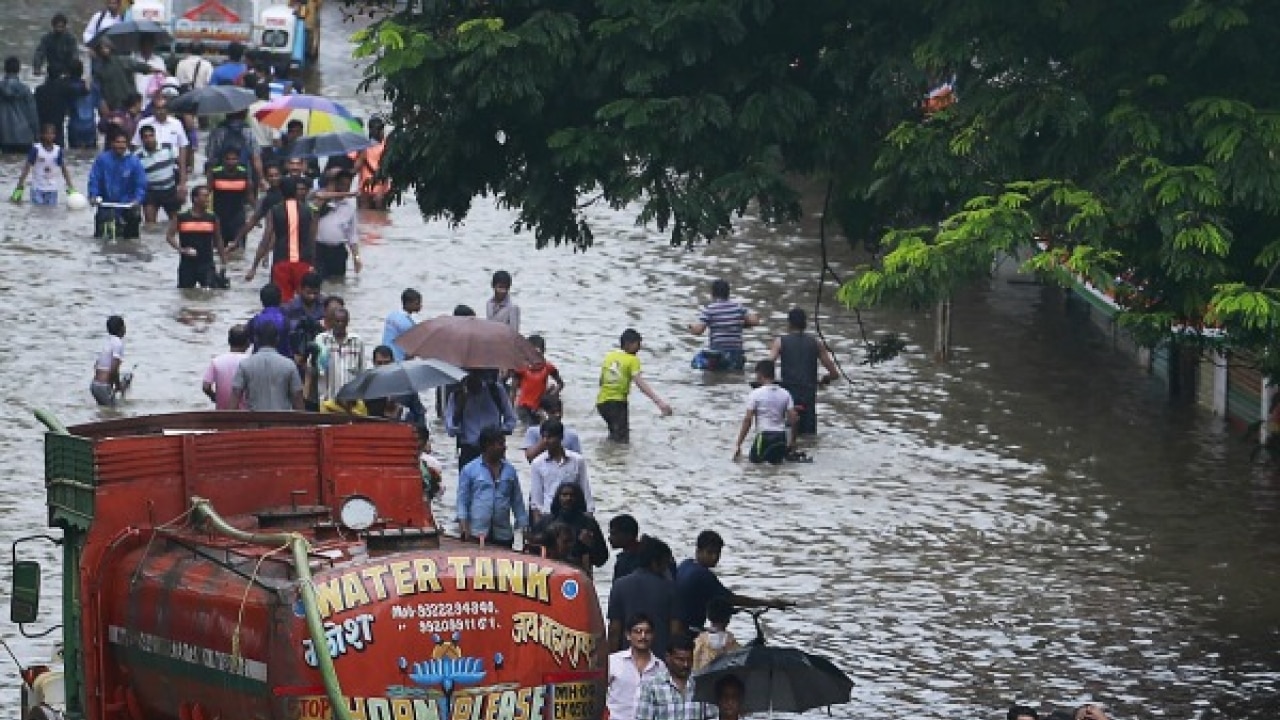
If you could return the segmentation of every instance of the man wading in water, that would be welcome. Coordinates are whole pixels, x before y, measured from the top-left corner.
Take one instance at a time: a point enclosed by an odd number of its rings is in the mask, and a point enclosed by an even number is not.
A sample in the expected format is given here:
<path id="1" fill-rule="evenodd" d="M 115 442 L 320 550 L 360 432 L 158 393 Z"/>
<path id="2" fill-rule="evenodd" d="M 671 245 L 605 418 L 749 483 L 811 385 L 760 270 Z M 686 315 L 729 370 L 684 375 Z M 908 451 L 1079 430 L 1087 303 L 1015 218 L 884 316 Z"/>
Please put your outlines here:
<path id="1" fill-rule="evenodd" d="M 181 256 L 178 268 L 178 288 L 193 288 L 197 285 L 207 288 L 223 287 L 214 262 L 215 249 L 221 262 L 223 277 L 228 260 L 227 250 L 222 241 L 217 217 L 209 212 L 210 190 L 205 186 L 196 186 L 190 193 L 192 209 L 172 217 L 166 240 Z"/>
<path id="2" fill-rule="evenodd" d="M 799 418 L 794 427 L 794 436 L 816 434 L 816 395 L 819 384 L 826 385 L 839 376 L 839 372 L 826 346 L 815 337 L 805 332 L 808 317 L 802 308 L 793 308 L 788 314 L 788 332 L 773 341 L 769 359 L 775 362 L 781 361 L 781 385 L 792 395 Z M 826 375 L 819 381 L 817 375 L 817 367 L 820 362 L 826 370 Z M 790 459 L 804 459 L 799 456 Z"/>

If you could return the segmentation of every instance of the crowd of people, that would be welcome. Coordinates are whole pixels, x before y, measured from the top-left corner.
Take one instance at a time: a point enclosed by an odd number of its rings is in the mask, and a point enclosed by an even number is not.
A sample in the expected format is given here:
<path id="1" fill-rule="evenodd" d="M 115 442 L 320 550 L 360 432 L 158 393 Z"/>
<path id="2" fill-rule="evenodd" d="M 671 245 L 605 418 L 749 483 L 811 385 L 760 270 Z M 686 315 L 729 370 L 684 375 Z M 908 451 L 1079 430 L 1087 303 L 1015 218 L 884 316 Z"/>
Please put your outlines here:
<path id="1" fill-rule="evenodd" d="M 178 287 L 227 287 L 225 254 L 243 249 L 252 230 L 265 222 L 264 240 L 248 274 L 250 279 L 269 251 L 273 256 L 272 274 L 288 301 L 296 291 L 305 266 L 331 278 L 346 274 L 349 261 L 358 273 L 363 265 L 358 250 L 357 206 L 385 209 L 390 186 L 375 176 L 385 147 L 386 125 L 379 117 L 368 120 L 371 148 L 327 158 L 322 172 L 318 159 L 293 157 L 293 148 L 304 132 L 303 122 L 294 119 L 278 130 L 258 120 L 256 113 L 274 99 L 304 90 L 292 66 L 279 66 L 269 54 L 251 52 L 236 42 L 227 46 L 225 60 L 214 64 L 199 41 L 189 45 L 183 58 L 157 56 L 153 35 L 139 34 L 134 54 L 116 53 L 114 41 L 104 33 L 126 18 L 118 0 L 106 0 L 103 9 L 93 15 L 78 42 L 59 13 L 36 49 L 32 70 L 45 79 L 34 91 L 20 80 L 21 60 L 6 57 L 0 88 L 0 150 L 26 154 L 26 161 L 10 200 L 56 206 L 65 190 L 68 205 L 94 204 L 94 237 L 110 239 L 137 239 L 142 223 L 157 223 L 163 210 L 169 241 L 179 253 Z M 222 116 L 204 142 L 205 163 L 197 165 L 203 118 L 170 113 L 169 103 L 185 91 L 228 84 L 252 90 L 257 99 L 249 108 Z M 65 148 L 96 148 L 102 143 L 85 183 L 86 198 L 78 194 L 64 154 Z"/>
<path id="2" fill-rule="evenodd" d="M 97 205 L 94 236 L 130 238 L 165 213 L 167 244 L 178 254 L 177 287 L 227 288 L 229 255 L 245 250 L 252 229 L 264 227 L 243 279 L 252 282 L 261 266 L 269 266 L 269 281 L 259 290 L 260 312 L 227 330 L 227 350 L 212 359 L 200 378 L 200 388 L 217 410 L 306 411 L 370 415 L 411 423 L 418 433 L 425 494 L 434 499 L 443 491 L 443 465 L 433 452 L 428 409 L 417 394 L 350 401 L 339 397 L 340 390 L 367 370 L 406 359 L 396 339 L 415 326 L 423 297 L 411 287 L 401 293 L 401 306 L 387 314 L 379 344 L 372 345 L 350 330 L 351 314 L 341 296 L 323 294 L 324 280 L 362 269 L 356 207 L 384 207 L 388 186 L 373 177 L 387 131 L 381 119 L 370 120 L 368 134 L 380 144 L 366 153 L 329 157 L 322 171 L 317 160 L 290 156 L 304 129 L 293 122 L 278 135 L 256 123 L 252 109 L 226 116 L 207 136 L 204 169 L 195 167 L 200 138 L 197 118 L 171 116 L 167 104 L 182 91 L 220 84 L 251 87 L 262 105 L 273 96 L 301 90 L 294 79 L 232 45 L 224 62 L 214 65 L 198 44 L 171 68 L 145 41 L 134 56 L 118 56 L 101 32 L 122 19 L 118 0 L 107 0 L 81 37 L 92 53 L 90 83 L 85 80 L 80 46 L 59 14 L 37 48 L 32 69 L 46 80 L 34 93 L 20 81 L 20 60 L 7 57 L 0 86 L 0 150 L 26 152 L 27 160 L 11 200 L 56 206 L 60 191 L 75 192 L 62 147 L 103 147 L 87 177 L 87 194 Z M 461 538 L 497 546 L 523 547 L 579 566 L 590 576 L 617 551 L 607 604 L 608 706 L 610 720 L 734 720 L 741 715 L 744 683 L 731 675 L 716 682 L 713 705 L 694 700 L 693 672 L 740 646 L 729 626 L 736 607 L 790 607 L 785 599 L 752 597 L 730 591 L 715 574 L 725 542 L 714 530 L 700 533 L 692 556 L 679 564 L 665 541 L 641 534 L 635 517 L 620 513 L 601 528 L 580 435 L 563 417 L 563 379 L 540 336 L 528 337 L 544 361 L 510 372 L 476 370 L 437 396 L 435 414 L 457 445 L 456 522 Z M 796 307 L 787 314 L 787 331 L 773 340 L 768 356 L 751 365 L 752 387 L 745 397 L 733 457 L 757 463 L 807 460 L 799 439 L 817 432 L 817 390 L 840 375 L 826 344 L 807 331 L 806 311 Z M 600 364 L 594 403 L 611 443 L 630 443 L 630 396 L 633 385 L 666 416 L 675 412 L 642 373 L 640 332 L 628 327 Z M 690 364 L 697 370 L 740 373 L 748 368 L 742 332 L 761 323 L 757 314 L 731 298 L 729 282 L 717 279 L 689 332 L 709 339 Z M 123 317 L 111 316 L 89 390 L 100 405 L 115 404 L 129 388 Z M 521 312 L 511 295 L 512 276 L 502 270 L 492 276 L 484 317 L 520 330 Z M 1007 720 L 1107 720 L 1101 709 L 1091 705 L 1044 715 L 1024 705 L 1010 708 Z M 507 439 L 521 427 L 519 448 L 527 466 L 517 467 L 507 456 Z M 477 314 L 461 304 L 454 315 Z"/>
<path id="3" fill-rule="evenodd" d="M 656 537 L 642 535 L 636 518 L 622 513 L 601 527 L 580 433 L 564 419 L 561 395 L 567 385 L 541 336 L 530 337 L 542 360 L 514 371 L 475 370 L 440 396 L 435 413 L 455 445 L 458 471 L 454 499 L 458 534 L 465 540 L 534 552 L 579 566 L 590 577 L 609 562 L 610 546 L 618 552 L 607 602 L 610 718 L 650 720 L 707 717 L 708 706 L 692 699 L 691 671 L 740 646 L 728 627 L 735 607 L 790 607 L 790 600 L 751 597 L 728 589 L 715 574 L 725 542 L 714 530 L 700 533 L 691 557 L 677 565 L 669 545 Z M 418 429 L 425 491 L 431 498 L 441 493 L 443 465 L 432 453 L 429 410 L 418 395 L 358 400 L 343 400 L 339 391 L 370 367 L 393 363 L 406 356 L 395 340 L 416 326 L 423 295 L 411 287 L 401 293 L 400 306 L 388 313 L 376 348 L 349 329 L 351 315 L 342 297 L 323 294 L 323 275 L 309 269 L 299 278 L 297 294 L 288 300 L 274 280 L 260 289 L 261 311 L 228 331 L 228 351 L 213 358 L 201 378 L 201 389 L 217 409 L 300 410 L 380 416 L 413 424 Z M 601 361 L 595 394 L 597 411 L 613 443 L 630 442 L 629 396 L 633 385 L 650 398 L 664 415 L 674 411 L 645 379 L 638 355 L 643 338 L 630 327 Z M 775 419 L 789 428 L 781 445 L 794 449 L 793 432 L 799 432 L 796 399 L 775 383 L 773 359 L 756 364 L 758 387 L 750 391 L 742 433 L 757 424 L 759 432 L 753 448 L 770 446 Z M 99 402 L 109 403 L 124 389 L 124 319 L 112 316 L 90 390 Z M 512 276 L 501 270 L 493 274 L 483 316 L 519 332 L 522 314 L 512 295 Z M 747 315 L 712 308 L 701 313 L 715 350 L 740 341 Z M 788 337 L 803 337 L 803 311 L 792 311 L 792 331 L 774 343 L 784 367 L 816 389 L 820 350 L 799 356 L 812 361 L 812 367 L 795 367 Z M 742 689 L 731 682 L 717 688 L 720 717 L 730 717 Z M 201 188 L 191 217 L 207 218 L 208 191 Z M 727 282 L 714 282 L 712 305 L 727 303 Z M 508 456 L 508 437 L 519 438 L 520 466 Z M 455 316 L 477 315 L 469 306 L 457 306 Z M 752 459 L 769 459 L 769 450 L 752 450 Z"/>

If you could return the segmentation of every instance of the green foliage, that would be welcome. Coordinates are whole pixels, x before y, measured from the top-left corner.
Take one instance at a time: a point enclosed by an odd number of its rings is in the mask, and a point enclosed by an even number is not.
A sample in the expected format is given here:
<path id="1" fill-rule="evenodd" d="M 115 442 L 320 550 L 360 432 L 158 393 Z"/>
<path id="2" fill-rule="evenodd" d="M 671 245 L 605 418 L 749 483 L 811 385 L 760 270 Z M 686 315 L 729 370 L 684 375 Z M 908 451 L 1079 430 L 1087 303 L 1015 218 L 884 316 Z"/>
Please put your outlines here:
<path id="1" fill-rule="evenodd" d="M 418 0 L 357 35 L 359 54 L 371 60 L 368 83 L 387 93 L 396 130 L 383 166 L 426 215 L 461 223 L 479 195 L 517 210 L 516 230 L 531 230 L 537 243 L 587 248 L 594 239 L 583 212 L 590 203 L 637 208 L 637 222 L 654 224 L 679 245 L 726 236 L 748 208 L 770 223 L 801 216 L 793 178 L 814 175 L 831 185 L 830 221 L 872 257 L 840 291 L 845 303 L 926 306 L 986 276 L 995 260 L 1014 253 L 1042 276 L 1064 282 L 1082 278 L 1113 292 L 1124 308 L 1122 322 L 1153 343 L 1168 337 L 1171 327 L 1223 326 L 1232 344 L 1269 352 L 1280 315 L 1272 287 L 1280 260 L 1280 119 L 1280 4 L 1258 0 L 991 0 L 896 2 L 885 0 L 680 0 Z M 958 102 L 926 113 L 921 109 L 928 90 L 954 77 Z M 388 0 L 344 0 L 357 8 L 386 8 Z"/>

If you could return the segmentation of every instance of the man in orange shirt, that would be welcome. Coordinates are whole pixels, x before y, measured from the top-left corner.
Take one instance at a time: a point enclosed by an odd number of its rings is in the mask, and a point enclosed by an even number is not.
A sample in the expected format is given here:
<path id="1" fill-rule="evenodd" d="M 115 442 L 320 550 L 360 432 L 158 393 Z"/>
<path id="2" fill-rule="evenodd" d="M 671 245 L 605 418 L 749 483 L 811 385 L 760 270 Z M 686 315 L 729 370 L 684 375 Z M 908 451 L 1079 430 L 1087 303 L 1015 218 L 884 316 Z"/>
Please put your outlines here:
<path id="1" fill-rule="evenodd" d="M 385 124 L 382 118 L 375 116 L 368 121 L 368 132 L 370 139 L 377 143 L 363 151 L 357 164 L 357 170 L 359 181 L 359 194 L 358 198 L 359 208 L 385 210 L 388 205 L 388 196 L 391 189 L 390 181 L 385 180 L 373 181 L 381 167 L 383 155 L 386 147 Z"/>

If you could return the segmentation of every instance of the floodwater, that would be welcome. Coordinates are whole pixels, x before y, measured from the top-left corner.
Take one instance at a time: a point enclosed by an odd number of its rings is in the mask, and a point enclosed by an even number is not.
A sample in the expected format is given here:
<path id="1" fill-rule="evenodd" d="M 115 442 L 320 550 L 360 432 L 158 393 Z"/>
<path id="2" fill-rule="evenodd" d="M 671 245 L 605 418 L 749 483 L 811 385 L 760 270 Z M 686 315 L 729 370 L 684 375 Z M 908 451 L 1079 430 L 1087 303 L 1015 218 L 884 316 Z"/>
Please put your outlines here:
<path id="1" fill-rule="evenodd" d="M 409 207 L 364 218 L 366 272 L 328 290 L 345 296 L 356 332 L 374 341 L 404 286 L 424 291 L 427 317 L 484 301 L 491 271 L 511 269 L 527 332 L 541 332 L 566 380 L 567 420 L 582 433 L 602 517 L 628 511 L 685 557 L 700 529 L 716 528 L 728 539 L 720 576 L 741 594 L 790 596 L 800 607 L 766 618 L 771 643 L 799 645 L 831 656 L 856 679 L 853 703 L 833 710 L 834 717 L 995 718 L 1012 700 L 1065 706 L 1090 699 L 1109 705 L 1117 718 L 1194 718 L 1217 695 L 1274 691 L 1280 678 L 1280 501 L 1274 469 L 1248 463 L 1248 449 L 1204 412 L 1172 403 L 1055 291 L 1001 279 L 957 301 L 954 361 L 938 367 L 929 360 L 930 322 L 920 316 L 862 313 L 870 329 L 902 331 L 911 344 L 903 358 L 875 368 L 862 367 L 857 324 L 825 292 L 821 325 L 852 381 L 823 391 L 813 464 L 758 468 L 730 462 L 746 386 L 742 378 L 709 378 L 687 367 L 699 341 L 683 332 L 715 276 L 730 279 L 736 295 L 761 313 L 767 329 L 749 333 L 751 356 L 760 356 L 792 304 L 814 307 L 819 247 L 812 228 L 770 229 L 747 223 L 739 238 L 691 251 L 676 249 L 624 213 L 595 212 L 597 247 L 586 253 L 534 249 L 530 235 L 512 235 L 509 215 L 482 200 L 466 224 L 458 229 L 421 221 Z M 218 293 L 174 290 L 176 258 L 155 231 L 135 243 L 105 245 L 91 240 L 89 214 L 5 206 L 0 215 L 0 322 L 12 339 L 0 347 L 0 396 L 6 403 L 0 447 L 7 461 L 0 473 L 0 541 L 44 531 L 41 432 L 30 411 L 46 407 L 68 424 L 115 416 L 204 408 L 199 375 L 233 323 L 247 319 L 257 305 L 257 283 Z M 633 405 L 633 443 L 610 447 L 592 407 L 596 364 L 628 325 L 644 333 L 646 375 L 677 412 L 664 420 L 639 393 Z M 120 410 L 98 410 L 88 394 L 90 366 L 111 312 L 128 320 L 128 366 L 137 366 L 134 389 Z M 359 96 L 337 8 L 326 8 L 324 57 L 311 86 L 371 112 L 379 99 Z M 91 11 L 88 1 L 6 2 L 5 35 L 31 37 L 19 49 L 24 60 L 53 10 L 66 10 L 78 29 Z M 16 718 L 17 672 L 0 658 L 0 717 Z M 23 553 L 46 561 L 46 612 L 57 609 L 54 551 L 32 544 Z M 25 660 L 48 656 L 48 640 L 23 640 L 7 622 L 0 632 Z M 18 160 L 4 159 L 0 187 L 12 188 Z M 89 157 L 74 161 L 73 178 L 83 187 Z M 853 260 L 835 246 L 834 265 L 847 274 Z M 747 620 L 736 620 L 739 638 L 752 634 Z"/>

